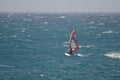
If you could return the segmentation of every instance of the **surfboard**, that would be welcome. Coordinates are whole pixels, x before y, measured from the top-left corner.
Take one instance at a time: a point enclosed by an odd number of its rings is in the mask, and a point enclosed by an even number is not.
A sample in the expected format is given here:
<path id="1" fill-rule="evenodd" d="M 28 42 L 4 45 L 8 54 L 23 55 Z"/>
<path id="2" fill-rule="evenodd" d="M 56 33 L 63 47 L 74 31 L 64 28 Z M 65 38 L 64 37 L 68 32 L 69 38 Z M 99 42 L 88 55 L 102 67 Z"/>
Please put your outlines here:
<path id="1" fill-rule="evenodd" d="M 64 54 L 67 56 L 73 56 L 67 53 Z"/>
<path id="2" fill-rule="evenodd" d="M 67 53 L 64 54 L 67 56 L 73 56 L 84 57 L 84 55 L 80 54 L 75 54 L 71 55 Z"/>

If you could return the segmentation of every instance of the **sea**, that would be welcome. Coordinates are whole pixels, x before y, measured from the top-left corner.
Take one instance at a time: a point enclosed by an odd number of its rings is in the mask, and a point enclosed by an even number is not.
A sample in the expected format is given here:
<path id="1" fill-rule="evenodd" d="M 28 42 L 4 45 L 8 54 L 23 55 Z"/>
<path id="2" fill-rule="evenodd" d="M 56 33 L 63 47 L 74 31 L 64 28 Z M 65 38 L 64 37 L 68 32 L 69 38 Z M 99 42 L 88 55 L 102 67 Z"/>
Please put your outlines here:
<path id="1" fill-rule="evenodd" d="M 120 14 L 118 13 L 0 13 L 0 80 L 120 80 Z M 69 52 L 68 51 L 68 43 L 71 30 L 76 28 L 78 40 L 80 47 L 79 51 L 75 52 L 75 55 L 71 56 L 65 56 L 65 53 Z M 79 56 L 76 55 L 79 54 Z"/>

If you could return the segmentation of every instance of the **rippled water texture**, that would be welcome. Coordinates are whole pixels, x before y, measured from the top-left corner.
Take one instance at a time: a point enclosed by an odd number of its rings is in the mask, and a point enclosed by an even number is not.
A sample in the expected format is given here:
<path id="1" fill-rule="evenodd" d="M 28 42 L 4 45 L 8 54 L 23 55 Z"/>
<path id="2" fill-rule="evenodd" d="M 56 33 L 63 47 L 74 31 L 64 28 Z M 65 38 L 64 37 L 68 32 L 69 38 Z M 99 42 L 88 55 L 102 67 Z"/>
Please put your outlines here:
<path id="1" fill-rule="evenodd" d="M 120 80 L 120 14 L 118 13 L 75 13 L 58 14 L 52 13 L 48 14 L 26 13 L 0 13 L 0 80 Z M 76 52 L 74 56 L 68 57 L 63 54 L 67 52 L 67 47 L 70 33 L 73 28 L 77 30 L 78 41 L 81 47 L 81 49 L 77 52 Z M 81 56 L 77 56 L 78 53 Z"/>

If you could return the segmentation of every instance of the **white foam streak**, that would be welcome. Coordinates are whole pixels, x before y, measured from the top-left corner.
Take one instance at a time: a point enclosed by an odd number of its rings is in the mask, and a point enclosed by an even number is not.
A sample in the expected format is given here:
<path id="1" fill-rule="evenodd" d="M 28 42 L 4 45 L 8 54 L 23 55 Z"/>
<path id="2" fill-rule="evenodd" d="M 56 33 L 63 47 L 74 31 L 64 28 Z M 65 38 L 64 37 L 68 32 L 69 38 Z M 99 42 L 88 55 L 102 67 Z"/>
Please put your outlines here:
<path id="1" fill-rule="evenodd" d="M 110 53 L 104 54 L 105 56 L 113 58 L 117 58 L 120 59 L 120 53 L 116 52 L 112 52 Z"/>
<path id="2" fill-rule="evenodd" d="M 93 45 L 81 45 L 83 46 L 79 46 L 85 48 L 90 48 L 95 46 Z"/>
<path id="3" fill-rule="evenodd" d="M 65 18 L 65 16 L 61 16 L 58 18 Z"/>
<path id="4" fill-rule="evenodd" d="M 68 45 L 69 41 L 65 42 L 63 44 L 64 47 L 68 47 Z"/>
<path id="5" fill-rule="evenodd" d="M 17 37 L 17 35 L 14 35 L 10 37 L 15 37 L 13 38 Z"/>
<path id="6" fill-rule="evenodd" d="M 82 57 L 84 57 L 86 55 L 78 54 L 77 55 L 77 56 Z"/>
<path id="7" fill-rule="evenodd" d="M 103 23 L 99 23 L 96 25 L 101 25 L 101 26 L 106 24 Z"/>
<path id="8" fill-rule="evenodd" d="M 0 64 L 0 67 L 10 67 L 12 66 Z"/>
<path id="9" fill-rule="evenodd" d="M 43 22 L 43 24 L 48 24 L 47 20 L 46 22 Z"/>
<path id="10" fill-rule="evenodd" d="M 95 22 L 90 22 L 87 24 L 95 24 Z"/>
<path id="11" fill-rule="evenodd" d="M 113 31 L 109 30 L 107 31 L 101 32 L 104 33 L 113 33 Z"/>
<path id="12" fill-rule="evenodd" d="M 23 28 L 22 27 L 21 32 L 25 32 L 26 30 L 27 29 Z"/>

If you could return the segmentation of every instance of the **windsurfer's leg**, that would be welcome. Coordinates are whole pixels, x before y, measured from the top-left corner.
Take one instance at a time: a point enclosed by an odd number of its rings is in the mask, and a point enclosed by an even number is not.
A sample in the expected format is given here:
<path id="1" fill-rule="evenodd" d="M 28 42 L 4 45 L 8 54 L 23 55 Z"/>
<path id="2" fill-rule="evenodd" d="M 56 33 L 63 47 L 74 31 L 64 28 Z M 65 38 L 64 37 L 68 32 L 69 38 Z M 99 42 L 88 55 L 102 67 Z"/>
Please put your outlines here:
<path id="1" fill-rule="evenodd" d="M 71 51 L 68 53 L 71 55 L 73 55 L 73 52 Z"/>

